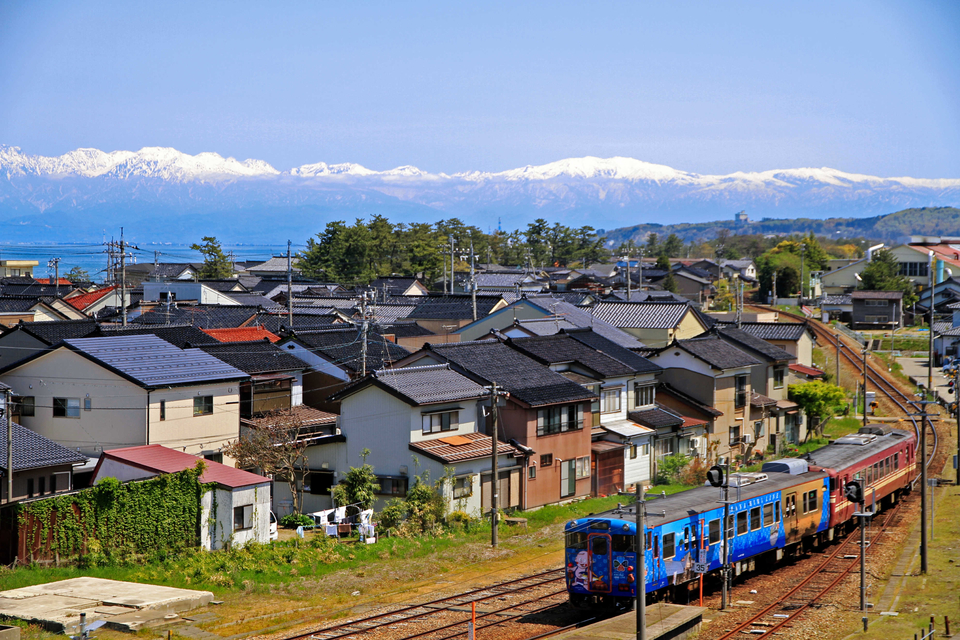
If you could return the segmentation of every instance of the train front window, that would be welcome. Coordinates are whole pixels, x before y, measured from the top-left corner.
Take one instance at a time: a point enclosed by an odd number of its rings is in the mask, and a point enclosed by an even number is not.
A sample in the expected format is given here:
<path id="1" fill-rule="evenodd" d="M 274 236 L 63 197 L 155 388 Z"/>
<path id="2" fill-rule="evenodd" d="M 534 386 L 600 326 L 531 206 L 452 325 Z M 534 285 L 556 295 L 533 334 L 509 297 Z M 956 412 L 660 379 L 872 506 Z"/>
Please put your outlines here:
<path id="1" fill-rule="evenodd" d="M 670 533 L 663 536 L 663 558 L 668 559 L 675 556 L 675 533 Z"/>
<path id="2" fill-rule="evenodd" d="M 606 536 L 596 536 L 591 539 L 591 551 L 593 555 L 608 555 L 608 544 Z"/>
<path id="3" fill-rule="evenodd" d="M 721 541 L 721 523 L 720 519 L 716 519 L 709 522 L 708 526 L 709 544 L 715 544 Z"/>
<path id="4" fill-rule="evenodd" d="M 585 532 L 568 532 L 566 535 L 566 547 L 573 549 L 583 550 L 587 549 L 587 541 L 588 537 Z"/>
<path id="5" fill-rule="evenodd" d="M 628 535 L 614 534 L 612 537 L 612 550 L 615 552 L 636 552 L 636 536 Z"/>

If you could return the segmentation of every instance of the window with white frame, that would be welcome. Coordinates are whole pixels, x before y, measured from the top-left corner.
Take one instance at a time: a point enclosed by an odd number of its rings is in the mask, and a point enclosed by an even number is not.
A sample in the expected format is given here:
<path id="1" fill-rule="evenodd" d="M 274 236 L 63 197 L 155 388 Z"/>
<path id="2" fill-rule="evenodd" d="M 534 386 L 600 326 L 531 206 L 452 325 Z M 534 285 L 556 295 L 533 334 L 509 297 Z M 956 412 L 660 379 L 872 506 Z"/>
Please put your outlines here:
<path id="1" fill-rule="evenodd" d="M 454 478 L 453 489 L 453 496 L 455 499 L 464 498 L 471 496 L 473 489 L 473 475 L 467 475 Z"/>
<path id="2" fill-rule="evenodd" d="M 754 423 L 754 440 L 756 441 L 764 435 L 764 420 L 759 420 Z"/>
<path id="3" fill-rule="evenodd" d="M 619 412 L 621 409 L 621 389 L 619 388 L 605 389 L 602 392 L 602 413 L 608 413 Z"/>
<path id="4" fill-rule="evenodd" d="M 422 415 L 422 430 L 424 434 L 433 433 L 437 433 L 447 431 L 457 430 L 459 426 L 459 411 L 449 411 Z"/>
<path id="5" fill-rule="evenodd" d="M 656 457 L 659 459 L 672 455 L 673 455 L 673 438 L 657 439 L 655 445 Z"/>
<path id="6" fill-rule="evenodd" d="M 576 478 L 579 479 L 585 478 L 590 476 L 590 456 L 585 456 L 576 458 Z"/>
<path id="7" fill-rule="evenodd" d="M 648 384 L 634 383 L 634 403 L 636 407 L 640 407 L 653 405 L 655 402 L 655 385 Z"/>
<path id="8" fill-rule="evenodd" d="M 741 423 L 737 422 L 730 426 L 729 431 L 729 442 L 731 445 L 739 443 L 741 435 L 741 429 L 740 424 Z"/>
<path id="9" fill-rule="evenodd" d="M 234 507 L 234 530 L 240 530 L 251 529 L 253 526 L 253 505 L 244 505 L 240 506 Z"/>
<path id="10" fill-rule="evenodd" d="M 776 367 L 773 372 L 774 388 L 777 389 L 781 389 L 784 387 L 785 369 L 782 367 Z"/>
<path id="11" fill-rule="evenodd" d="M 571 405 L 550 407 L 538 410 L 537 436 L 541 436 L 554 434 L 583 428 L 583 409 L 581 404 Z"/>
<path id="12" fill-rule="evenodd" d="M 629 450 L 629 458 L 632 459 L 636 459 L 638 455 L 638 444 L 634 443 L 630 445 Z"/>
<path id="13" fill-rule="evenodd" d="M 747 375 L 738 375 L 735 379 L 735 408 L 742 408 L 746 406 L 747 402 Z"/>

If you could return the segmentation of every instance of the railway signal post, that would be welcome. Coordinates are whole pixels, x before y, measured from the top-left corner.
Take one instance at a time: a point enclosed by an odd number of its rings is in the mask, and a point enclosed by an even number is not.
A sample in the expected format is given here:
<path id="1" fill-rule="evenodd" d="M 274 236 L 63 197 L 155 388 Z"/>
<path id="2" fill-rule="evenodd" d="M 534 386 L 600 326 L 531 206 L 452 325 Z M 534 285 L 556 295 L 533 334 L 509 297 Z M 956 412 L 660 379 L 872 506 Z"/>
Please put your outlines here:
<path id="1" fill-rule="evenodd" d="M 727 464 L 722 467 L 716 464 L 707 471 L 707 478 L 711 485 L 722 489 L 722 498 L 721 502 L 724 506 L 724 514 L 721 528 L 722 540 L 721 576 L 722 580 L 721 603 L 720 610 L 726 610 L 728 595 L 728 547 L 727 532 L 729 516 L 729 502 L 728 487 L 729 465 Z"/>
<path id="2" fill-rule="evenodd" d="M 854 480 L 847 483 L 844 487 L 844 494 L 847 500 L 858 505 L 859 511 L 852 515 L 859 517 L 860 531 L 860 608 L 862 615 L 864 630 L 867 631 L 867 614 L 865 568 L 865 562 L 866 546 L 865 533 L 866 519 L 872 515 L 871 511 L 866 513 L 863 489 L 862 484 L 858 481 Z"/>
<path id="3" fill-rule="evenodd" d="M 636 482 L 636 500 L 635 504 L 636 526 L 637 565 L 636 594 L 636 636 L 638 640 L 646 640 L 645 599 L 646 586 L 645 545 L 645 503 L 643 486 L 641 482 Z"/>
<path id="4" fill-rule="evenodd" d="M 907 414 L 913 417 L 921 417 L 919 452 L 921 470 L 920 474 L 921 494 L 921 526 L 920 557 L 921 563 L 920 572 L 925 575 L 928 571 L 927 511 L 927 440 L 928 418 L 927 405 L 936 403 L 937 401 L 925 400 L 926 393 L 922 388 L 921 393 L 917 395 L 925 399 L 916 401 L 912 404 L 922 406 L 922 411 L 914 414 Z"/>

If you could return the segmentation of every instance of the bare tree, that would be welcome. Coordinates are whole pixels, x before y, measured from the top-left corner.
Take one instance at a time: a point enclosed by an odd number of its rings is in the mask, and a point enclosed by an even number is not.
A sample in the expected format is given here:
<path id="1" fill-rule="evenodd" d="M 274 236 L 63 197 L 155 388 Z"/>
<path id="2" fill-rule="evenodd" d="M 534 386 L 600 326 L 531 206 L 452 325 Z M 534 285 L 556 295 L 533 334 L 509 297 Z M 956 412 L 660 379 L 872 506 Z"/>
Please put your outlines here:
<path id="1" fill-rule="evenodd" d="M 224 448 L 225 454 L 236 459 L 242 468 L 258 468 L 263 473 L 286 481 L 291 492 L 293 513 L 300 513 L 302 509 L 303 486 L 308 462 L 306 450 L 308 446 L 307 436 L 312 433 L 304 424 L 303 420 L 289 410 L 280 410 L 265 415 L 257 420 L 257 425 L 247 428 L 239 439 Z"/>

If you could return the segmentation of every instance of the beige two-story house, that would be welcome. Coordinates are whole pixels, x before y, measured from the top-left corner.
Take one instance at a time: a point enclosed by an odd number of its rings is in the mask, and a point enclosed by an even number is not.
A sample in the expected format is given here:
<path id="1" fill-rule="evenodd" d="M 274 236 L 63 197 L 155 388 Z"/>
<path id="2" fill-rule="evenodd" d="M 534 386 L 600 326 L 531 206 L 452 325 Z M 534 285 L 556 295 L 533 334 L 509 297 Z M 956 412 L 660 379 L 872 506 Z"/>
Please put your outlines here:
<path id="1" fill-rule="evenodd" d="M 158 444 L 196 455 L 216 457 L 223 447 L 239 436 L 240 383 L 249 379 L 249 375 L 198 349 L 181 349 L 153 335 L 66 339 L 58 345 L 0 369 L 0 379 L 13 389 L 20 424 L 51 440 L 90 457 L 97 457 L 106 449 Z"/>

